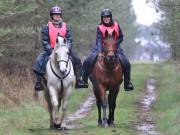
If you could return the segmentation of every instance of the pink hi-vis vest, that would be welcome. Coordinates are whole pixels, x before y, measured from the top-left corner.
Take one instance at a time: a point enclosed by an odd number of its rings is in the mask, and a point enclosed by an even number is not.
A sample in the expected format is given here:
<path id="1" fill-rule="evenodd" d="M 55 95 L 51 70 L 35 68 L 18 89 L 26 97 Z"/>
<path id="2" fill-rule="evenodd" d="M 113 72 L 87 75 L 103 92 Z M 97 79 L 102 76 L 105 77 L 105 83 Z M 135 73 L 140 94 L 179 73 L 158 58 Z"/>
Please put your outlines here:
<path id="1" fill-rule="evenodd" d="M 104 41 L 106 29 L 107 31 L 109 32 L 107 33 L 112 35 L 113 31 L 115 31 L 115 39 L 116 41 L 119 35 L 119 30 L 118 23 L 116 22 L 113 23 L 115 24 L 110 27 L 108 27 L 102 24 L 98 26 L 101 32 L 103 37 L 103 41 Z"/>
<path id="2" fill-rule="evenodd" d="M 63 22 L 62 26 L 63 27 L 59 28 L 54 27 L 53 23 L 50 21 L 48 23 L 49 31 L 49 35 L 51 48 L 54 48 L 56 41 L 56 40 L 58 33 L 59 33 L 61 37 L 65 37 L 66 35 L 66 31 L 67 27 L 66 29 L 66 23 Z"/>

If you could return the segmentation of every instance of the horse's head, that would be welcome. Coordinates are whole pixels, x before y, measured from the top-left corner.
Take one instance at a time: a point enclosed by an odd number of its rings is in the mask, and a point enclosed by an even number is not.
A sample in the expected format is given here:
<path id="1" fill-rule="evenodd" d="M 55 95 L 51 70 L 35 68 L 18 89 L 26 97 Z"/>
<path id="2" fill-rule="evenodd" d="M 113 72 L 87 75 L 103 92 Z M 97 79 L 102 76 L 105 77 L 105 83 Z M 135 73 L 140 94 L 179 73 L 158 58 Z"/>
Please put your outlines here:
<path id="1" fill-rule="evenodd" d="M 56 41 L 56 46 L 55 44 L 54 53 L 56 54 L 53 54 L 57 57 L 55 57 L 57 62 L 58 62 L 59 70 L 61 74 L 65 74 L 66 73 L 69 61 L 69 49 L 67 45 L 66 39 L 58 35 Z"/>
<path id="2" fill-rule="evenodd" d="M 117 44 L 115 38 L 115 31 L 112 32 L 112 34 L 109 34 L 107 30 L 105 33 L 105 38 L 103 46 L 104 44 L 104 52 L 103 50 L 104 57 L 104 61 L 108 68 L 111 69 L 114 67 L 114 63 L 115 63 L 117 57 L 116 56 L 117 48 Z"/>

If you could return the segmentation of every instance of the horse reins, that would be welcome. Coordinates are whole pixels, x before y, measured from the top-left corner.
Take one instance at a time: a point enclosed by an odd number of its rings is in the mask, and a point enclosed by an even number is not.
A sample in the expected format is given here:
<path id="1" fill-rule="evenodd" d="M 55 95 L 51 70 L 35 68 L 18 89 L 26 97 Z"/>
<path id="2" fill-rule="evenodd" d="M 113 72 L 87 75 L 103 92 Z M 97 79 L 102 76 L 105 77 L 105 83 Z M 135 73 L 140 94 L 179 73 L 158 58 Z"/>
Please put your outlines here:
<path id="1" fill-rule="evenodd" d="M 60 79 L 61 83 L 61 89 L 63 92 L 63 86 L 64 88 L 63 83 L 63 81 L 62 80 L 66 78 L 70 73 L 71 69 L 71 65 L 70 63 L 70 68 L 68 72 L 65 76 L 61 77 L 55 72 L 52 66 L 51 61 L 50 62 L 50 66 L 52 71 L 57 78 Z M 68 60 L 67 61 L 63 60 L 59 61 L 60 62 L 65 62 L 66 64 L 66 68 L 68 66 L 69 60 L 70 59 L 68 55 Z"/>
<path id="2" fill-rule="evenodd" d="M 70 57 L 69 59 L 69 54 L 68 56 L 68 60 L 67 61 L 63 60 L 60 60 L 59 63 L 61 62 L 65 62 L 66 64 L 66 68 L 67 68 Z M 64 79 L 64 78 L 63 77 L 63 79 Z"/>

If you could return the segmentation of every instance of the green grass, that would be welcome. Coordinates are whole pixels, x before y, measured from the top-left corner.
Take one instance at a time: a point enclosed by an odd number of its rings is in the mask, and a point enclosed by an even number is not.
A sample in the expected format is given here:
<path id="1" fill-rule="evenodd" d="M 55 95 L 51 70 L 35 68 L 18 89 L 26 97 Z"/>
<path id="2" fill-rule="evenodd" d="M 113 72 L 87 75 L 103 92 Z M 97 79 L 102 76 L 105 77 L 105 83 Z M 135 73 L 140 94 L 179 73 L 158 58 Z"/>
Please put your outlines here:
<path id="1" fill-rule="evenodd" d="M 153 107 L 153 111 L 152 115 L 156 118 L 157 125 L 161 132 L 170 135 L 178 135 L 179 131 L 180 131 L 178 126 L 180 121 L 179 120 L 180 112 L 179 105 L 179 84 L 178 84 L 180 77 L 178 72 L 172 64 L 166 63 L 161 63 L 157 64 L 151 63 L 136 63 L 132 65 L 132 79 L 135 85 L 135 90 L 131 92 L 125 92 L 122 87 L 119 94 L 117 99 L 117 103 L 115 115 L 115 120 L 116 128 L 107 128 L 97 127 L 97 109 L 95 105 L 94 106 L 91 113 L 86 117 L 72 123 L 80 126 L 80 129 L 76 129 L 68 130 L 68 135 L 99 135 L 103 134 L 112 135 L 138 135 L 137 131 L 134 125 L 137 120 L 137 102 L 144 87 L 144 82 L 149 78 L 153 78 L 157 79 L 157 85 L 158 99 L 156 103 Z M 50 130 L 49 127 L 49 115 L 45 108 L 41 106 L 36 103 L 32 102 L 33 103 L 22 105 L 24 106 L 7 109 L 0 105 L 0 135 L 50 135 L 59 135 L 64 134 L 60 131 Z M 91 89 L 86 89 L 80 90 L 74 90 L 74 91 L 70 100 L 69 105 L 69 109 L 68 113 L 74 112 L 78 108 L 79 104 L 83 102 L 84 98 L 91 92 Z"/>
<path id="2" fill-rule="evenodd" d="M 156 69 L 158 85 L 157 88 L 158 92 L 158 96 L 156 104 L 154 106 L 153 110 L 153 114 L 156 119 L 157 125 L 161 132 L 162 132 L 167 135 L 179 135 L 180 131 L 180 87 L 180 73 L 175 66 L 171 63 L 160 63 Z"/>
<path id="3" fill-rule="evenodd" d="M 89 94 L 90 91 L 86 89 L 75 89 L 73 92 L 71 97 L 70 98 L 70 102 L 68 106 L 70 106 L 68 108 L 69 112 L 74 112 L 77 108 L 78 110 L 79 104 L 83 102 L 85 97 Z"/>
<path id="4" fill-rule="evenodd" d="M 0 105 L 0 135 L 29 135 L 33 134 L 42 135 L 46 134 L 49 135 L 53 133 L 56 134 L 56 131 L 53 131 L 49 130 L 49 114 L 45 108 L 38 104 L 34 102 L 33 102 L 29 104 L 27 104 L 27 103 L 19 107 L 7 108 L 6 109 L 6 105 Z M 69 103 L 69 108 L 68 112 L 73 112 L 78 108 L 79 104 L 79 103 L 83 102 L 84 97 L 86 97 L 89 92 L 88 91 L 84 89 L 85 90 L 74 90 L 73 95 Z M 4 95 L 0 94 L 1 97 Z"/>
<path id="5" fill-rule="evenodd" d="M 106 129 L 97 127 L 97 111 L 96 106 L 94 106 L 92 112 L 86 117 L 76 122 L 78 125 L 82 125 L 82 129 L 74 129 L 67 132 L 70 134 L 76 135 L 83 134 L 81 135 L 90 134 L 92 135 L 97 134 L 105 134 L 103 133 L 110 134 L 135 135 L 136 131 L 133 125 L 136 120 L 136 102 L 140 94 L 140 93 L 144 86 L 145 79 L 149 76 L 149 72 L 151 72 L 153 65 L 147 64 L 134 64 L 132 71 L 133 80 L 135 84 L 136 90 L 132 92 L 124 92 L 123 87 L 122 87 L 120 92 L 118 96 L 115 117 L 116 129 L 108 128 Z M 14 135 L 45 135 L 43 134 L 50 135 L 55 135 L 60 134 L 59 131 L 49 130 L 49 117 L 48 113 L 45 108 L 42 107 L 35 103 L 31 103 L 26 105 L 9 110 L 6 110 L 3 108 L 0 109 L 1 114 L 0 117 L 0 134 L 7 135 L 9 134 Z M 76 110 L 80 103 L 82 103 L 84 98 L 92 91 L 84 89 L 85 90 L 76 90 L 74 91 L 69 103 L 69 112 L 67 113 L 73 112 Z"/>

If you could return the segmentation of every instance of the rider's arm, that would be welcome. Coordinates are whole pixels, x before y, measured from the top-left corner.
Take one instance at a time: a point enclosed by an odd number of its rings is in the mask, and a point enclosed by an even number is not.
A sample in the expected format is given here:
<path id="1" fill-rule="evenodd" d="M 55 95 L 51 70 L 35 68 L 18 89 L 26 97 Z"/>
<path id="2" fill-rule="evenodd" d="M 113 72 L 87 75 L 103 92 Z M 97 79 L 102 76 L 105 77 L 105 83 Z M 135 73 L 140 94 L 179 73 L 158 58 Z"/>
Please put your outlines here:
<path id="1" fill-rule="evenodd" d="M 123 34 L 119 25 L 118 24 L 119 30 L 119 35 L 117 41 L 118 48 L 120 45 L 123 41 Z"/>
<path id="2" fill-rule="evenodd" d="M 96 43 L 98 53 L 102 53 L 102 34 L 98 26 L 97 29 Z"/>
<path id="3" fill-rule="evenodd" d="M 47 26 L 43 27 L 43 28 L 41 32 L 42 44 L 42 45 L 44 49 L 47 53 L 49 55 L 50 55 L 53 49 L 52 49 L 50 44 L 49 33 L 48 26 Z"/>
<path id="4" fill-rule="evenodd" d="M 67 26 L 67 29 L 66 36 L 65 36 L 67 40 L 67 44 L 69 48 L 70 49 L 71 49 L 73 45 L 73 41 L 72 37 L 71 28 Z"/>

